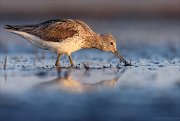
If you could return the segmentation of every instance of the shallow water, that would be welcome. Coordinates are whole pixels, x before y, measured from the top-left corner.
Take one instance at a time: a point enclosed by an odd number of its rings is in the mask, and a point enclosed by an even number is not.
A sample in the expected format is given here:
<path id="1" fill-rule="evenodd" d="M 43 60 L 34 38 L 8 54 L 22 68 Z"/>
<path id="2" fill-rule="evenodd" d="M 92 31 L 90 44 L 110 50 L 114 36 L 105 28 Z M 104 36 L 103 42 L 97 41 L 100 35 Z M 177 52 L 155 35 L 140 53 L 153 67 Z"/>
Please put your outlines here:
<path id="1" fill-rule="evenodd" d="M 0 108 L 0 119 L 8 121 L 21 121 L 25 120 L 29 121 L 33 120 L 37 121 L 42 120 L 60 120 L 65 121 L 84 120 L 89 121 L 94 120 L 103 121 L 120 120 L 151 121 L 153 120 L 162 121 L 166 120 L 171 121 L 175 121 L 180 119 L 180 89 L 179 64 L 166 64 L 166 67 L 160 66 L 156 66 L 153 64 L 148 66 L 145 60 L 143 65 L 136 67 L 128 67 L 105 69 L 97 69 L 55 68 L 31 69 L 25 68 L 1 70 L 0 83 Z"/>
<path id="2" fill-rule="evenodd" d="M 56 68 L 54 65 L 57 55 L 50 52 L 35 49 L 23 39 L 12 34 L 5 32 L 2 28 L 3 25 L 8 23 L 10 24 L 35 23 L 32 21 L 0 21 L 0 97 L 0 120 L 5 121 L 52 121 L 73 121 L 77 120 L 90 121 L 94 120 L 101 121 L 117 121 L 121 120 L 130 121 L 180 121 L 180 67 L 180 38 L 179 34 L 180 30 L 179 21 L 175 20 L 168 20 L 164 21 L 158 20 L 113 20 L 109 21 L 91 20 L 87 21 L 96 31 L 103 32 L 112 32 L 117 39 L 117 47 L 126 59 L 132 62 L 133 66 L 129 67 L 124 67 L 114 55 L 96 50 L 83 50 L 73 53 L 72 57 L 75 63 L 75 67 L 69 68 L 70 64 L 66 55 L 61 58 L 61 64 L 62 68 Z M 3 70 L 5 64 L 7 69 Z"/>

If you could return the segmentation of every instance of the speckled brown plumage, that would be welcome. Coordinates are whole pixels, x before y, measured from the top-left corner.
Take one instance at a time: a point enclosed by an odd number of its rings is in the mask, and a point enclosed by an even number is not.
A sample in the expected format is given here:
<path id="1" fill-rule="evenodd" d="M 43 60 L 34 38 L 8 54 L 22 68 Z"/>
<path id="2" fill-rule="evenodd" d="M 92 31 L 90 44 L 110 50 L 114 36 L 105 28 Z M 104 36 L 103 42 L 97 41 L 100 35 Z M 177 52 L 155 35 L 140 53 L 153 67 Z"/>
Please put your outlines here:
<path id="1" fill-rule="evenodd" d="M 68 38 L 70 38 L 74 36 L 78 36 L 82 35 L 83 37 L 87 36 L 91 36 L 94 35 L 94 32 L 83 22 L 79 20 L 65 19 L 58 19 L 54 20 L 51 20 L 41 23 L 33 25 L 20 25 L 10 26 L 14 29 L 20 31 L 26 32 L 30 34 L 34 35 L 42 39 L 42 40 L 56 42 L 60 42 Z"/>

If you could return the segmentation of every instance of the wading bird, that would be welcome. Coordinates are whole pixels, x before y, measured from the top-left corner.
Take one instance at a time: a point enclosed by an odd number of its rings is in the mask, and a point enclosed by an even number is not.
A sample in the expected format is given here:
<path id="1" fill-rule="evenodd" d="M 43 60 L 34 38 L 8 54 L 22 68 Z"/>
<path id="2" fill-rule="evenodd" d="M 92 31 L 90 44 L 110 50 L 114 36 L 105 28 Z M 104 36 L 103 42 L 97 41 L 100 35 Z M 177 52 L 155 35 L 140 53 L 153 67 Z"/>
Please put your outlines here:
<path id="1" fill-rule="evenodd" d="M 71 57 L 71 53 L 84 48 L 94 48 L 99 49 L 104 51 L 108 51 L 114 53 L 121 61 L 125 63 L 125 66 L 130 66 L 131 64 L 126 61 L 120 54 L 117 50 L 116 47 L 116 41 L 114 37 L 110 34 L 108 33 L 102 34 L 98 34 L 96 33 L 85 23 L 83 21 L 70 19 L 58 19 L 54 20 L 50 20 L 42 23 L 31 25 L 6 25 L 4 28 L 8 31 L 18 35 L 26 39 L 32 44 L 40 48 L 50 50 L 58 54 L 58 57 L 55 64 L 56 66 L 60 66 L 59 62 L 61 54 L 67 54 L 72 67 L 74 65 L 73 61 Z"/>

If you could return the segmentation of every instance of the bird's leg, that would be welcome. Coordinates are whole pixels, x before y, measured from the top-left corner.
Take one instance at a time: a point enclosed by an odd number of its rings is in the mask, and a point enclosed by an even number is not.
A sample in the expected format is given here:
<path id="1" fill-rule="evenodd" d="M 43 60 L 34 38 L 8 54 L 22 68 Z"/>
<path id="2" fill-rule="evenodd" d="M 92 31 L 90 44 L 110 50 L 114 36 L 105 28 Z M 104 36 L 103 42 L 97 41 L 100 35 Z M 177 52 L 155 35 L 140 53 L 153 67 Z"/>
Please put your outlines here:
<path id="1" fill-rule="evenodd" d="M 72 60 L 71 55 L 68 55 L 68 56 L 71 66 L 74 66 L 74 64 Z"/>
<path id="2" fill-rule="evenodd" d="M 55 66 L 60 66 L 60 63 L 59 62 L 61 54 L 58 54 L 58 57 L 56 61 Z"/>

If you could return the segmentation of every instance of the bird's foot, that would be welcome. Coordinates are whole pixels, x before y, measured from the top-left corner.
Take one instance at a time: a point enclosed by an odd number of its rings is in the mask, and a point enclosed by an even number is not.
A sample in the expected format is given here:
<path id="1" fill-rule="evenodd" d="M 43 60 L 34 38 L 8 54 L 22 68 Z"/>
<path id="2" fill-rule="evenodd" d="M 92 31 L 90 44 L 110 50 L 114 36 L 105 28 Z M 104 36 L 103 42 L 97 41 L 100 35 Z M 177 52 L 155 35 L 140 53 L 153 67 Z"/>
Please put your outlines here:
<path id="1" fill-rule="evenodd" d="M 75 67 L 75 66 L 72 62 L 70 67 Z"/>
<path id="2" fill-rule="evenodd" d="M 60 67 L 60 63 L 58 62 L 56 62 L 55 65 L 56 67 Z"/>

